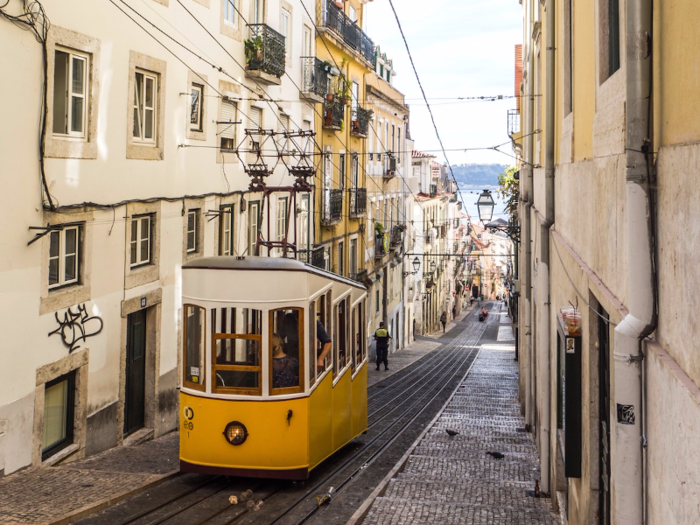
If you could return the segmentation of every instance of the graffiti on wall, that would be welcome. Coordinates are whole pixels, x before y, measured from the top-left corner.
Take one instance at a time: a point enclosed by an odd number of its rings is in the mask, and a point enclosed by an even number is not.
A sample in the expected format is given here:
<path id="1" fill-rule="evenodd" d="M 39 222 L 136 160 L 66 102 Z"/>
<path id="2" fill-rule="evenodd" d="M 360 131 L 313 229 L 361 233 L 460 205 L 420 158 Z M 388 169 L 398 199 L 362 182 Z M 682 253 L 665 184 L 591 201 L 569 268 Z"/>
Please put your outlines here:
<path id="1" fill-rule="evenodd" d="M 73 307 L 69 307 L 60 317 L 58 312 L 55 313 L 56 322 L 58 323 L 58 328 L 48 334 L 49 337 L 53 335 L 59 335 L 64 345 L 69 348 L 69 354 L 80 347 L 79 342 L 88 340 L 86 339 L 100 333 L 103 328 L 103 322 L 101 318 L 97 316 L 89 316 L 84 304 Z"/>

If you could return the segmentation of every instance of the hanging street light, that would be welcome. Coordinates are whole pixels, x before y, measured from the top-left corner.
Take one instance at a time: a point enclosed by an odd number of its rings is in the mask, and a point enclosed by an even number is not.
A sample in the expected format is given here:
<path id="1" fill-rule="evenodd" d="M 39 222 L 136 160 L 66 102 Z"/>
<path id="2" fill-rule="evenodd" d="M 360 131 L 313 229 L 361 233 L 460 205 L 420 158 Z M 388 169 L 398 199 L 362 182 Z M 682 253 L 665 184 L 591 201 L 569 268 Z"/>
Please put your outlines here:
<path id="1" fill-rule="evenodd" d="M 491 221 L 493 216 L 493 211 L 495 206 L 495 202 L 491 194 L 490 190 L 485 189 L 479 196 L 476 204 L 480 221 L 485 225 Z"/>
<path id="2" fill-rule="evenodd" d="M 409 275 L 415 275 L 419 271 L 421 264 L 420 258 L 416 256 L 412 262 L 412 264 L 414 271 L 412 272 L 403 272 L 403 277 L 405 277 Z"/>

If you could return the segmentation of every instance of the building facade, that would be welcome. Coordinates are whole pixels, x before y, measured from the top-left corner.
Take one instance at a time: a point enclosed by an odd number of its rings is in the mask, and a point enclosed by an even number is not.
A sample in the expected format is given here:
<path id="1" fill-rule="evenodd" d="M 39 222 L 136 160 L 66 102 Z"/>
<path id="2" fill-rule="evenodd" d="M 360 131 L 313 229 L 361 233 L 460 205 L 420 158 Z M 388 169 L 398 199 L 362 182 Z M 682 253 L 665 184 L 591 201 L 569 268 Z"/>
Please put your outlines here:
<path id="1" fill-rule="evenodd" d="M 299 58 L 311 46 L 315 16 L 298 0 L 197 0 L 184 5 L 168 0 L 147 1 L 130 9 L 125 3 L 45 0 L 33 3 L 34 15 L 23 29 L 0 17 L 0 40 L 5 68 L 16 73 L 3 92 L 15 102 L 6 108 L 6 121 L 0 128 L 0 174 L 9 190 L 3 193 L 0 273 L 5 339 L 0 351 L 4 362 L 0 398 L 0 472 L 7 474 L 27 466 L 68 461 L 118 445 L 155 437 L 178 427 L 179 348 L 182 338 L 180 266 L 200 256 L 252 254 L 307 258 L 314 227 L 312 191 L 290 191 L 296 179 L 290 172 L 310 174 L 302 168 L 313 165 L 313 146 L 305 142 L 314 126 L 314 108 L 299 96 L 304 73 Z M 12 0 L 1 8 L 6 15 L 21 15 L 26 3 Z"/>
<path id="2" fill-rule="evenodd" d="M 692 266 L 699 224 L 697 217 L 698 187 L 693 182 L 700 132 L 694 50 L 698 41 L 696 5 L 688 1 L 566 2 L 523 0 L 523 28 L 521 128 L 517 146 L 522 156 L 520 176 L 519 328 L 520 394 L 527 422 L 532 427 L 539 450 L 543 478 L 541 486 L 563 510 L 570 524 L 659 524 L 700 522 L 696 487 L 700 480 L 700 449 L 695 435 L 700 419 L 700 375 L 691 318 L 699 300 L 694 292 L 698 277 Z"/>

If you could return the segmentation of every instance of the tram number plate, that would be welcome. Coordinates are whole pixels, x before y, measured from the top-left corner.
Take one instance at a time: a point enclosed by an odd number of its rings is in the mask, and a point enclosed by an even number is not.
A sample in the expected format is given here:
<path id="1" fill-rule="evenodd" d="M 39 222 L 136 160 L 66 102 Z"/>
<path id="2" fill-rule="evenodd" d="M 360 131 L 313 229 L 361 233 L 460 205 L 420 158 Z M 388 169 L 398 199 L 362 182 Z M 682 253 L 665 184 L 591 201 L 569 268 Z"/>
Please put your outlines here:
<path id="1" fill-rule="evenodd" d="M 183 428 L 186 430 L 193 430 L 194 426 L 192 421 L 184 421 L 183 424 Z"/>

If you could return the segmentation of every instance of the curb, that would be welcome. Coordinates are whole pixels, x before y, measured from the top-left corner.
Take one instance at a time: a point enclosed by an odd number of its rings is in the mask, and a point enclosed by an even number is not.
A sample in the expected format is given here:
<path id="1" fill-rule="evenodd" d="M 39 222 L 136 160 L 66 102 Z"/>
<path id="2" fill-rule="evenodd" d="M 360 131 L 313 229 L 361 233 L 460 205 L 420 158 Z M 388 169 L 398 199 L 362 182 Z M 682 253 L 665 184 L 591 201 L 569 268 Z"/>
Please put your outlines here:
<path id="1" fill-rule="evenodd" d="M 346 523 L 346 525 L 355 525 L 362 522 L 374 501 L 383 494 L 387 486 L 397 473 L 401 471 L 412 453 L 415 449 L 441 416 L 460 388 L 462 382 L 466 379 L 479 356 L 482 348 L 480 346 L 478 352 L 469 368 L 459 382 L 457 386 L 431 422 L 427 425 L 423 431 L 416 439 L 406 452 L 392 469 L 382 480 L 375 489 L 351 517 Z"/>
<path id="2" fill-rule="evenodd" d="M 107 498 L 100 502 L 86 506 L 52 521 L 46 523 L 46 525 L 65 525 L 94 514 L 106 508 L 147 490 L 176 477 L 182 473 L 178 469 L 164 475 L 132 490 Z"/>

